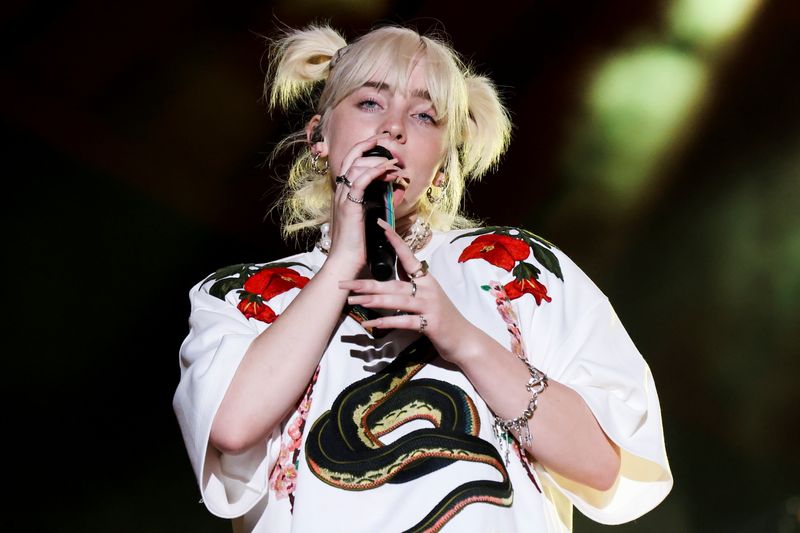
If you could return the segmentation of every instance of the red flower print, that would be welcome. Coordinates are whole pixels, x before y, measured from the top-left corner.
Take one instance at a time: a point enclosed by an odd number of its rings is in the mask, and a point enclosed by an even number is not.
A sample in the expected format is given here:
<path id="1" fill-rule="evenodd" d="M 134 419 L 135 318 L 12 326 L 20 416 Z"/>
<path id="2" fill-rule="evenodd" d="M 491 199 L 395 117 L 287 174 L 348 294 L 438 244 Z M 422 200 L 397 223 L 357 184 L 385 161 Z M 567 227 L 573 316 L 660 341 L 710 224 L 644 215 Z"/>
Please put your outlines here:
<path id="1" fill-rule="evenodd" d="M 247 318 L 254 318 L 266 323 L 272 323 L 277 318 L 277 314 L 267 305 L 262 302 L 251 300 L 246 295 L 240 302 L 237 307 L 245 316 Z"/>
<path id="2" fill-rule="evenodd" d="M 522 240 L 505 235 L 497 234 L 486 234 L 480 236 L 473 240 L 471 244 L 464 249 L 459 258 L 460 263 L 472 259 L 481 258 L 498 267 L 511 271 L 516 261 L 522 260 L 528 257 L 530 253 L 530 247 Z"/>
<path id="3" fill-rule="evenodd" d="M 534 278 L 525 278 L 512 281 L 505 285 L 504 289 L 509 299 L 513 300 L 518 298 L 525 294 L 531 294 L 535 299 L 537 305 L 541 305 L 542 300 L 549 302 L 553 301 L 547 293 L 547 287 Z"/>
<path id="4" fill-rule="evenodd" d="M 271 323 L 279 316 L 265 303 L 274 297 L 296 287 L 301 289 L 308 283 L 309 279 L 288 268 L 282 267 L 274 267 L 261 270 L 247 279 L 243 286 L 244 290 L 241 296 L 241 300 L 237 307 L 247 318 L 254 318 L 266 323 Z"/>
<path id="5" fill-rule="evenodd" d="M 283 267 L 276 267 L 261 270 L 249 278 L 244 285 L 244 290 L 249 293 L 258 294 L 266 301 L 295 287 L 302 289 L 308 282 L 309 278 L 301 275 L 291 269 Z"/>

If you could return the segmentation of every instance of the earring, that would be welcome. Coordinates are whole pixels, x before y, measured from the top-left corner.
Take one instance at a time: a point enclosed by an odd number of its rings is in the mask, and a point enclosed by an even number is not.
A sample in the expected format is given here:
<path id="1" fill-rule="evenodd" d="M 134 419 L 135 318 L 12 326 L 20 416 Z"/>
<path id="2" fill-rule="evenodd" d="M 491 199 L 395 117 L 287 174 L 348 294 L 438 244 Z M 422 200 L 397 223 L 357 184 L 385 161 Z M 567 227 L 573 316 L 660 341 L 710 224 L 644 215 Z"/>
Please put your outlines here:
<path id="1" fill-rule="evenodd" d="M 445 197 L 446 184 L 441 187 L 435 187 L 441 189 L 438 195 L 434 195 L 434 186 L 429 186 L 426 192 L 426 196 L 429 202 L 433 205 L 437 205 L 441 203 Z"/>
<path id="2" fill-rule="evenodd" d="M 324 158 L 324 167 L 320 169 L 317 163 L 320 157 L 318 153 L 313 153 L 311 157 L 311 167 L 313 172 L 319 175 L 326 175 L 328 170 L 328 160 Z"/>

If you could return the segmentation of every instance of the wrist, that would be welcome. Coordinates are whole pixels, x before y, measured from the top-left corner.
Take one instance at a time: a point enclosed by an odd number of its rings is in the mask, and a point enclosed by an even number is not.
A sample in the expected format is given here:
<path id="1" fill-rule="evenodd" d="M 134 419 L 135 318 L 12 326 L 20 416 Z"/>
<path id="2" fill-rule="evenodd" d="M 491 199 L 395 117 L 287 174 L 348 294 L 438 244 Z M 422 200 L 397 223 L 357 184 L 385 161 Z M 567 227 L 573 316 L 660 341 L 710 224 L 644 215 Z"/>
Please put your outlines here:
<path id="1" fill-rule="evenodd" d="M 452 341 L 448 347 L 441 346 L 437 346 L 437 350 L 441 353 L 444 358 L 454 363 L 464 370 L 470 367 L 480 363 L 484 356 L 491 352 L 487 349 L 487 343 L 494 343 L 493 339 L 466 319 L 464 319 L 464 327 L 453 329 L 457 333 L 452 336 Z"/>
<path id="2" fill-rule="evenodd" d="M 327 257 L 320 270 L 321 273 L 332 275 L 337 278 L 336 281 L 351 280 L 356 279 L 362 268 L 360 262 L 354 258 L 341 254 L 332 254 Z"/>

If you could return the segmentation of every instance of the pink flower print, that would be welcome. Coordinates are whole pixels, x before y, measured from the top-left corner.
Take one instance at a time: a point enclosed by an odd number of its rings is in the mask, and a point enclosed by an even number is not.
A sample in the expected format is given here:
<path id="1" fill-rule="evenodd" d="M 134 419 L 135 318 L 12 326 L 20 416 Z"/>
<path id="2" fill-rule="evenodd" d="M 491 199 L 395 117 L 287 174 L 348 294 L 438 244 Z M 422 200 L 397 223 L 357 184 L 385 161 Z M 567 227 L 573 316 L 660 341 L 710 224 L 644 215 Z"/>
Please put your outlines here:
<path id="1" fill-rule="evenodd" d="M 517 324 L 517 318 L 505 289 L 501 284 L 495 281 L 491 281 L 489 285 L 489 292 L 494 297 L 498 312 L 505 323 L 511 338 L 511 352 L 518 356 L 524 357 L 524 352 L 521 337 L 521 332 Z"/>
<path id="2" fill-rule="evenodd" d="M 310 397 L 306 396 L 300 403 L 298 409 L 299 412 L 301 416 L 307 414 L 309 410 L 311 405 L 311 401 Z"/>
<path id="3" fill-rule="evenodd" d="M 282 499 L 288 497 L 288 491 L 286 490 L 287 484 L 284 475 L 284 471 L 280 464 L 276 464 L 270 479 L 270 485 L 275 494 L 278 499 Z"/>
<path id="4" fill-rule="evenodd" d="M 290 464 L 284 469 L 283 478 L 283 483 L 285 492 L 287 496 L 293 493 L 296 487 L 297 472 L 295 466 Z"/>
<path id="5" fill-rule="evenodd" d="M 294 419 L 287 430 L 288 435 L 291 439 L 291 442 L 285 442 L 287 449 L 292 451 L 300 448 L 302 437 L 302 428 L 305 422 L 305 417 L 299 416 Z"/>
<path id="6" fill-rule="evenodd" d="M 289 498 L 290 505 L 293 505 L 293 493 L 296 489 L 297 477 L 297 471 L 296 464 L 302 440 L 303 431 L 311 404 L 311 393 L 319 372 L 318 366 L 302 400 L 299 403 L 294 416 L 286 429 L 287 435 L 282 441 L 278 459 L 270 476 L 270 486 L 278 499 Z"/>

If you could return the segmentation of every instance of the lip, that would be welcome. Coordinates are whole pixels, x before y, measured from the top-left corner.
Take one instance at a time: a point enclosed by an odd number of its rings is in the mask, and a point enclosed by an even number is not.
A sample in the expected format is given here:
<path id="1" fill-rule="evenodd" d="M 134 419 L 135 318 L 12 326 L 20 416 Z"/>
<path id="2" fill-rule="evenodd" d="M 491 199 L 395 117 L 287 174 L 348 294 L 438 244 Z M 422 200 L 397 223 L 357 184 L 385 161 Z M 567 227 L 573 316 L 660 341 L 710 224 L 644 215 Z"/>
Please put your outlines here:
<path id="1" fill-rule="evenodd" d="M 405 169 L 405 165 L 403 159 L 394 151 L 388 147 L 381 145 L 379 145 L 386 149 L 392 154 L 392 158 L 399 160 L 394 164 L 398 167 L 402 169 Z"/>

